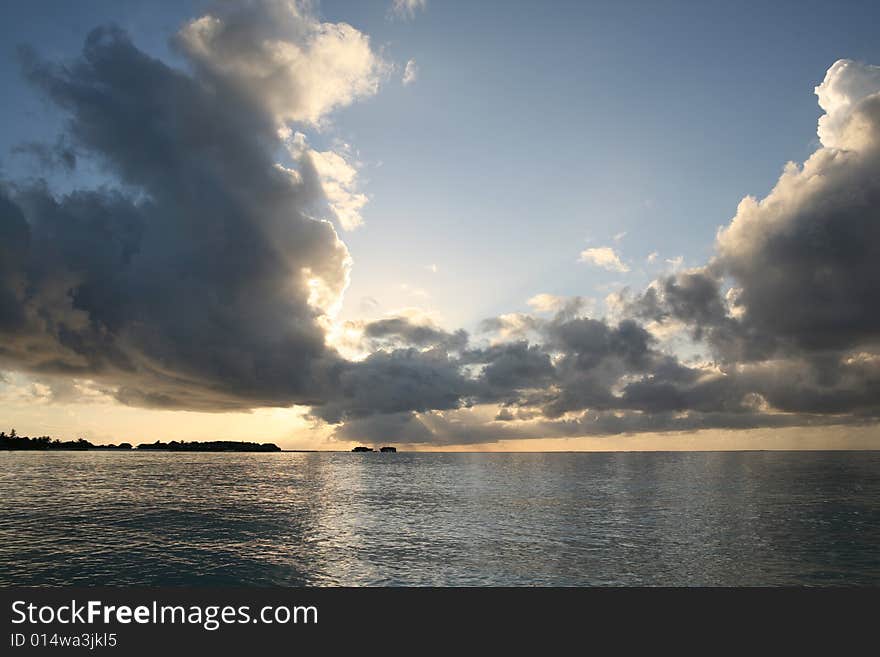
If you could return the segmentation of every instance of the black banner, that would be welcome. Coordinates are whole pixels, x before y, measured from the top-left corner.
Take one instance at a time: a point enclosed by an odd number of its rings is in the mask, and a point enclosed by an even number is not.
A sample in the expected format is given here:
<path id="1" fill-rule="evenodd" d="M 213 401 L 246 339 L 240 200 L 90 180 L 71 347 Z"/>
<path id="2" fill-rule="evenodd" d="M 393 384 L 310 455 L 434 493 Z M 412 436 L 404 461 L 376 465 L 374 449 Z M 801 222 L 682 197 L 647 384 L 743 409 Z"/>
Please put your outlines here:
<path id="1" fill-rule="evenodd" d="M 152 589 L 68 588 L 12 588 L 1 590 L 3 631 L 1 655 L 88 653 L 116 655 L 213 653 L 219 654 L 286 653 L 308 647 L 326 649 L 356 646 L 411 652 L 440 648 L 449 651 L 478 645 L 560 651 L 566 646 L 595 647 L 597 642 L 613 641 L 616 647 L 700 647 L 709 635 L 716 647 L 738 645 L 743 648 L 776 645 L 782 649 L 806 640 L 813 648 L 824 642 L 838 652 L 850 644 L 856 649 L 860 631 L 873 634 L 880 590 L 852 589 L 797 590 L 787 589 L 454 589 L 264 589 L 158 588 Z"/>

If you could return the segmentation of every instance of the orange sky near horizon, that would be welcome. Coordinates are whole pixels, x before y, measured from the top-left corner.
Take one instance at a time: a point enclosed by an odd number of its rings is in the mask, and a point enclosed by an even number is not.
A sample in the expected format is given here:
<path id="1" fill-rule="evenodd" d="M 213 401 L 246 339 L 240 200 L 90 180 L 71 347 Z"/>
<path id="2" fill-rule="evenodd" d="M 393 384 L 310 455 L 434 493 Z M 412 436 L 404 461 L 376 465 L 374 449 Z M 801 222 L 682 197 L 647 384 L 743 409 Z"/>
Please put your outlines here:
<path id="1" fill-rule="evenodd" d="M 19 435 L 46 435 L 65 440 L 83 437 L 96 444 L 127 442 L 134 444 L 159 440 L 236 440 L 275 443 L 283 449 L 348 450 L 360 443 L 333 439 L 330 425 L 316 425 L 305 417 L 306 407 L 256 409 L 252 412 L 210 413 L 159 410 L 130 407 L 113 402 L 63 404 L 45 401 L 22 400 L 6 402 L 1 422 L 5 431 L 15 428 Z M 408 444 L 390 438 L 385 442 L 406 451 L 497 452 L 626 451 L 800 450 L 880 450 L 880 424 L 858 426 L 854 425 L 726 430 L 713 429 L 690 432 L 667 432 L 562 438 L 536 438 L 464 445 Z"/>

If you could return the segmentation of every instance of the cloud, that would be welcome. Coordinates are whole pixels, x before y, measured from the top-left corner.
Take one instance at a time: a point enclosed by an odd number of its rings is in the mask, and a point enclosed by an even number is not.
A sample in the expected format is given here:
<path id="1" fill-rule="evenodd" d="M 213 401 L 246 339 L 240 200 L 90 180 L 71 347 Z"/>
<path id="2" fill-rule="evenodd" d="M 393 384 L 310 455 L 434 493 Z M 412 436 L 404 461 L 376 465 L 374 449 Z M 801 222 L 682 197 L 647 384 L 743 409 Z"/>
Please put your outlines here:
<path id="1" fill-rule="evenodd" d="M 398 284 L 398 289 L 403 293 L 408 296 L 417 298 L 426 299 L 430 297 L 430 294 L 424 289 L 405 283 Z"/>
<path id="2" fill-rule="evenodd" d="M 199 77 L 251 99 L 279 123 L 294 122 L 320 124 L 329 112 L 377 92 L 382 77 L 387 74 L 389 67 L 371 47 L 369 37 L 346 23 L 322 23 L 310 12 L 310 3 L 296 0 L 251 1 L 219 5 L 222 9 L 188 22 L 178 33 L 175 44 L 198 71 Z"/>
<path id="3" fill-rule="evenodd" d="M 71 171 L 76 167 L 77 159 L 75 149 L 70 146 L 62 135 L 52 146 L 38 142 L 27 142 L 16 145 L 12 149 L 12 153 L 18 155 L 26 155 L 33 158 L 42 170 L 61 169 Z"/>
<path id="4" fill-rule="evenodd" d="M 564 305 L 565 301 L 565 297 L 543 293 L 531 297 L 526 303 L 532 307 L 534 311 L 539 313 L 554 312 Z"/>
<path id="5" fill-rule="evenodd" d="M 872 137 L 861 132 L 863 125 L 859 116 L 864 110 L 862 103 L 870 97 L 876 95 L 880 89 L 880 67 L 867 65 L 849 60 L 843 59 L 836 61 L 827 72 L 823 82 L 815 88 L 819 105 L 826 112 L 819 120 L 817 133 L 823 146 L 827 148 L 835 148 L 847 150 L 864 148 Z M 869 129 L 876 138 L 876 128 Z"/>
<path id="6" fill-rule="evenodd" d="M 766 199 L 744 198 L 730 224 L 718 232 L 716 255 L 707 266 L 673 274 L 654 283 L 628 307 L 637 316 L 679 321 L 691 329 L 694 339 L 706 342 L 723 367 L 723 383 L 711 384 L 719 399 L 742 399 L 751 394 L 760 396 L 773 410 L 790 413 L 854 414 L 839 421 L 853 421 L 855 417 L 876 417 L 880 411 L 877 394 L 880 381 L 880 317 L 873 299 L 880 283 L 880 145 L 880 79 L 876 68 L 841 59 L 831 67 L 816 92 L 826 113 L 819 121 L 820 146 L 803 165 L 789 163 Z M 691 407 L 699 386 L 681 398 L 685 408 Z"/>
<path id="7" fill-rule="evenodd" d="M 550 355 L 539 345 L 530 345 L 526 340 L 494 345 L 485 349 L 477 349 L 463 353 L 462 362 L 468 364 L 479 364 L 483 365 L 474 381 L 475 386 L 473 402 L 482 402 L 503 400 L 515 403 L 518 396 L 514 391 L 525 390 L 541 390 L 553 381 L 554 370 Z"/>
<path id="8" fill-rule="evenodd" d="M 487 348 L 466 350 L 461 356 L 462 370 L 471 372 L 469 395 L 460 399 L 458 408 L 400 412 L 396 419 L 404 441 L 408 427 L 418 425 L 413 442 L 460 444 L 539 436 L 550 437 L 715 429 L 876 424 L 880 411 L 880 314 L 875 299 L 880 280 L 880 77 L 876 68 L 844 60 L 833 65 L 816 91 L 825 114 L 819 121 L 820 148 L 802 165 L 788 164 L 766 199 L 744 198 L 730 224 L 719 231 L 713 258 L 703 266 L 685 270 L 675 258 L 672 271 L 640 292 L 619 299 L 619 322 L 558 313 L 549 319 L 511 313 L 484 321 L 481 327 L 501 339 Z M 713 361 L 689 365 L 664 350 L 647 327 L 673 325 L 687 330 L 694 344 L 710 349 Z M 616 271 L 622 263 L 612 248 L 602 247 L 586 251 L 582 259 Z M 561 300 L 550 295 L 537 295 L 530 304 L 538 313 L 552 313 Z M 500 404 L 502 408 L 479 420 L 478 408 Z M 353 436 L 362 426 L 356 421 L 346 425 L 345 432 Z"/>
<path id="9" fill-rule="evenodd" d="M 402 79 L 402 85 L 407 86 L 417 80 L 419 72 L 419 68 L 414 59 L 409 59 L 406 64 Z"/>
<path id="10" fill-rule="evenodd" d="M 427 6 L 427 0 L 393 0 L 389 10 L 389 17 L 404 20 L 412 20 L 418 12 L 426 10 Z"/>
<path id="11" fill-rule="evenodd" d="M 361 298 L 360 302 L 360 306 L 362 310 L 367 311 L 373 311 L 380 307 L 381 305 L 379 301 L 373 297 L 367 296 Z"/>
<path id="12" fill-rule="evenodd" d="M 596 247 L 594 248 L 589 248 L 581 252 L 579 259 L 582 262 L 589 263 L 607 270 L 615 272 L 625 273 L 629 271 L 629 267 L 621 261 L 619 256 L 612 247 Z"/>
<path id="13" fill-rule="evenodd" d="M 563 313 L 567 316 L 575 316 L 588 308 L 592 308 L 594 304 L 592 300 L 580 296 L 568 297 L 549 294 L 545 293 L 541 293 L 534 296 L 527 300 L 527 304 L 537 313 Z"/>
<path id="14" fill-rule="evenodd" d="M 448 333 L 430 322 L 415 323 L 408 318 L 398 316 L 375 321 L 367 324 L 363 328 L 363 336 L 371 342 L 374 349 L 390 345 L 424 348 L 441 346 L 448 350 L 461 350 L 467 345 L 468 337 L 465 331 L 459 330 L 454 333 Z"/>
<path id="15" fill-rule="evenodd" d="M 675 257 L 664 260 L 670 267 L 672 271 L 677 271 L 683 267 L 684 261 L 684 256 L 675 256 Z"/>
<path id="16" fill-rule="evenodd" d="M 380 350 L 357 362 L 340 363 L 332 374 L 332 396 L 324 403 L 312 408 L 312 416 L 333 423 L 359 418 L 405 412 L 423 412 L 439 409 L 451 409 L 461 407 L 462 400 L 474 393 L 474 384 L 463 375 L 458 362 L 449 356 L 444 348 L 427 349 L 405 348 L 388 351 Z"/>
<path id="17" fill-rule="evenodd" d="M 830 427 L 839 424 L 832 418 L 821 418 L 786 415 L 766 417 L 733 413 L 663 413 L 651 414 L 623 412 L 587 412 L 559 421 L 531 417 L 507 408 L 487 417 L 483 406 L 465 409 L 420 413 L 403 413 L 354 419 L 347 422 L 336 430 L 334 437 L 339 440 L 384 443 L 391 442 L 416 445 L 470 445 L 494 443 L 509 440 L 566 438 L 653 433 L 676 433 L 697 431 L 707 428 L 738 430 L 766 428 L 781 429 L 791 427 Z M 863 421 L 850 426 L 862 426 Z"/>
<path id="18" fill-rule="evenodd" d="M 820 148 L 801 165 L 789 163 L 768 196 L 760 201 L 750 196 L 742 200 L 731 223 L 717 234 L 718 266 L 735 278 L 739 288 L 738 303 L 742 309 L 741 324 L 758 338 L 777 341 L 781 347 L 810 350 L 854 348 L 864 344 L 876 344 L 880 330 L 880 310 L 876 302 L 876 290 L 880 288 L 880 74 L 879 69 L 843 59 L 832 66 L 816 92 L 826 113 L 819 121 Z"/>
<path id="19" fill-rule="evenodd" d="M 501 340 L 520 339 L 528 338 L 532 334 L 539 329 L 543 321 L 525 313 L 509 313 L 485 319 L 479 324 L 480 333 L 496 333 Z"/>
<path id="20" fill-rule="evenodd" d="M 325 151 L 317 151 L 309 147 L 306 137 L 303 133 L 297 132 L 287 139 L 288 149 L 301 167 L 313 168 L 319 179 L 329 216 L 336 219 L 344 230 L 353 230 L 364 223 L 360 212 L 368 202 L 367 196 L 358 191 L 358 173 L 357 162 L 352 161 L 349 147 L 343 144 L 339 152 L 331 150 Z"/>
<path id="21" fill-rule="evenodd" d="M 21 52 L 24 73 L 69 119 L 61 144 L 108 171 L 105 186 L 58 194 L 42 182 L 0 181 L 0 367 L 33 377 L 25 396 L 47 401 L 57 392 L 52 381 L 88 381 L 86 388 L 135 406 L 217 411 L 308 404 L 313 419 L 337 424 L 337 436 L 406 434 L 405 442 L 463 443 L 540 436 L 870 423 L 880 417 L 880 213 L 880 81 L 875 68 L 843 60 L 832 66 L 816 93 L 825 112 L 819 124 L 820 148 L 802 165 L 788 164 L 766 199 L 744 198 L 730 223 L 718 232 L 713 259 L 698 268 L 672 270 L 642 290 L 618 294 L 605 317 L 592 317 L 585 299 L 541 294 L 528 300 L 535 313 L 507 313 L 485 320 L 475 338 L 409 312 L 344 327 L 357 359 L 346 359 L 329 343 L 333 317 L 348 283 L 351 258 L 324 210 L 343 227 L 357 225 L 365 201 L 357 187 L 357 164 L 344 145 L 318 152 L 289 125 L 321 125 L 332 110 L 375 92 L 381 66 L 366 37 L 349 26 L 321 23 L 297 3 L 244 3 L 186 24 L 177 41 L 190 72 L 170 67 L 138 50 L 119 28 L 98 28 L 88 36 L 81 56 L 63 65 L 44 61 L 27 48 Z M 656 337 L 668 326 L 681 327 L 695 347 L 709 351 L 712 359 L 683 361 Z M 586 248 L 580 260 L 617 272 L 630 271 L 612 247 Z M 288 169 L 275 160 L 287 144 L 294 162 Z M 427 293 L 403 284 L 399 289 L 415 297 Z"/>
<path id="22" fill-rule="evenodd" d="M 65 138 L 78 155 L 98 162 L 112 177 L 106 186 L 57 195 L 43 183 L 0 183 L 0 357 L 1 366 L 43 375 L 76 376 L 111 385 L 118 400 L 132 406 L 218 410 L 318 402 L 327 397 L 325 385 L 341 358 L 325 345 L 326 317 L 338 304 L 348 281 L 351 257 L 330 223 L 313 219 L 312 210 L 321 199 L 340 201 L 326 181 L 335 180 L 344 191 L 353 174 L 329 153 L 310 153 L 294 171 L 276 165 L 280 121 L 320 122 L 329 111 L 375 91 L 378 62 L 366 38 L 348 25 L 321 24 L 297 4 L 271 2 L 226 6 L 226 11 L 185 25 L 176 43 L 193 67 L 189 75 L 139 51 L 119 28 L 103 27 L 90 32 L 80 57 L 65 65 L 46 62 L 26 47 L 20 51 L 24 73 L 69 119 Z"/>

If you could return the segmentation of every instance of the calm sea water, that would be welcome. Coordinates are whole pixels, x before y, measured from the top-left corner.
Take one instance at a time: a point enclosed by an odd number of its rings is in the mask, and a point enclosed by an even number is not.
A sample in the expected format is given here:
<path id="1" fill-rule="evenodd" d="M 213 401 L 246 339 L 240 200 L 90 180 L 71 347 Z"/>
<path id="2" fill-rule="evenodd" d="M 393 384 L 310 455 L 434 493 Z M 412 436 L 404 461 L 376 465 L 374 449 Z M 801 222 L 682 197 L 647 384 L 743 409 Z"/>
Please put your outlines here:
<path id="1" fill-rule="evenodd" d="M 33 453 L 0 453 L 0 584 L 192 585 L 880 585 L 880 453 L 626 453 L 604 454 L 184 454 L 75 452 Z"/>

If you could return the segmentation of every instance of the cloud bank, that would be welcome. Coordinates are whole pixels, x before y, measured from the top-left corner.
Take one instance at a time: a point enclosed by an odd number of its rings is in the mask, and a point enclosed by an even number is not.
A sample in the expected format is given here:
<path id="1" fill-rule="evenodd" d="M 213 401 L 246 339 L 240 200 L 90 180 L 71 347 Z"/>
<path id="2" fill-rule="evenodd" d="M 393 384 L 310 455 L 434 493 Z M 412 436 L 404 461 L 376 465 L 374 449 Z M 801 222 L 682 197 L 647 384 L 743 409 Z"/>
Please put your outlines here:
<path id="1" fill-rule="evenodd" d="M 0 362 L 4 367 L 37 373 L 85 377 L 104 382 L 122 403 L 155 407 L 218 410 L 319 401 L 325 397 L 325 377 L 339 357 L 325 346 L 325 318 L 347 286 L 351 258 L 330 222 L 315 219 L 313 210 L 320 202 L 342 203 L 340 223 L 354 223 L 361 201 L 346 188 L 352 173 L 329 153 L 301 152 L 295 170 L 275 163 L 283 145 L 280 130 L 287 122 L 320 123 L 327 112 L 376 91 L 377 60 L 366 37 L 349 26 L 320 23 L 299 4 L 272 2 L 232 5 L 184 25 L 174 42 L 191 64 L 191 73 L 174 69 L 138 50 L 118 27 L 100 27 L 89 34 L 81 56 L 69 63 L 48 63 L 26 47 L 20 52 L 25 76 L 69 117 L 66 140 L 103 167 L 114 184 L 57 196 L 42 183 L 3 182 L 0 192 Z"/>
<path id="2" fill-rule="evenodd" d="M 391 427 L 414 442 L 460 444 L 533 437 L 580 436 L 644 432 L 876 423 L 880 410 L 880 314 L 875 300 L 880 276 L 880 68 L 841 59 L 832 66 L 815 92 L 825 113 L 819 121 L 820 148 L 802 165 L 789 163 L 766 199 L 744 198 L 731 222 L 718 232 L 714 257 L 706 265 L 659 278 L 642 291 L 621 294 L 619 322 L 587 317 L 576 306 L 563 311 L 561 299 L 542 294 L 529 301 L 536 312 L 560 311 L 551 319 L 519 313 L 488 319 L 482 327 L 500 339 L 492 348 L 466 350 L 456 357 L 474 373 L 457 385 L 472 388 L 456 409 L 351 421 L 339 430 L 342 437 L 368 436 L 377 439 Z M 659 347 L 665 329 L 685 332 L 694 345 L 709 350 L 708 358 L 687 363 Z M 610 246 L 585 250 L 581 259 L 616 272 L 626 267 Z M 487 417 L 476 410 L 490 401 L 502 410 Z"/>
<path id="3" fill-rule="evenodd" d="M 304 404 L 316 421 L 334 423 L 339 438 L 453 444 L 511 439 L 664 431 L 873 423 L 880 412 L 880 264 L 880 69 L 841 59 L 815 90 L 824 113 L 817 127 L 821 145 L 803 165 L 789 163 L 766 199 L 744 198 L 730 223 L 718 232 L 713 258 L 703 266 L 663 276 L 644 289 L 620 294 L 614 317 L 592 318 L 589 300 L 543 294 L 528 301 L 536 314 L 512 313 L 486 319 L 476 337 L 401 315 L 350 326 L 362 357 L 345 359 L 326 340 L 348 280 L 352 261 L 332 222 L 347 230 L 358 225 L 366 198 L 356 187 L 357 166 L 348 149 L 317 151 L 299 129 L 327 125 L 331 111 L 375 93 L 387 69 L 367 37 L 349 25 L 321 23 L 304 4 L 281 2 L 231 4 L 184 25 L 173 41 L 189 68 L 178 70 L 143 53 L 116 27 L 99 27 L 88 36 L 81 56 L 68 63 L 46 62 L 28 48 L 20 52 L 25 76 L 68 117 L 67 130 L 55 146 L 26 146 L 48 166 L 75 169 L 82 157 L 104 166 L 108 184 L 59 195 L 42 182 L 0 181 L 0 367 L 39 376 L 94 381 L 98 391 L 128 405 L 215 411 Z M 580 259 L 616 273 L 629 268 L 611 246 L 586 249 Z M 706 355 L 686 361 L 665 347 L 664 334 L 679 331 Z"/>

